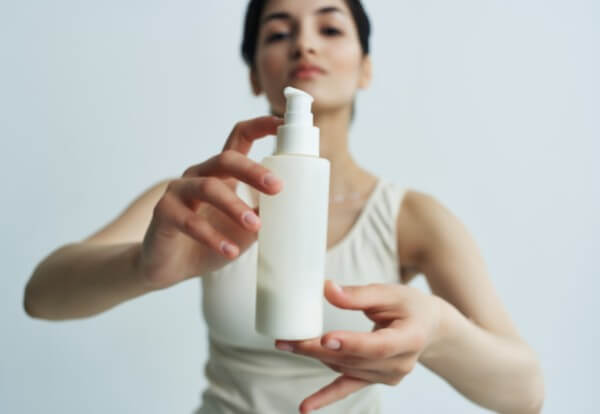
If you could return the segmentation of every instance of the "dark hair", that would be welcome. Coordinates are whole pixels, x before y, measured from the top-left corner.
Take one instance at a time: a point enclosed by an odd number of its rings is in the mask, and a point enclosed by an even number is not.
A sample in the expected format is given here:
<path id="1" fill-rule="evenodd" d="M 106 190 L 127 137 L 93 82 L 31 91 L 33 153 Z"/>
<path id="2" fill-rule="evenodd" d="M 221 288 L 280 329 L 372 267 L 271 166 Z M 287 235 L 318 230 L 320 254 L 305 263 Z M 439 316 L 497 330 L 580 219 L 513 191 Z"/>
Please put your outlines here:
<path id="1" fill-rule="evenodd" d="M 268 0 L 250 0 L 248 4 L 244 21 L 243 40 L 242 39 L 241 50 L 242 58 L 249 68 L 253 69 L 256 50 L 256 45 L 259 28 L 259 22 L 264 8 Z M 361 0 L 344 0 L 350 10 L 356 25 L 362 50 L 364 55 L 369 55 L 369 40 L 371 29 L 369 19 L 360 1 Z M 354 117 L 354 102 L 352 108 L 352 120 Z"/>

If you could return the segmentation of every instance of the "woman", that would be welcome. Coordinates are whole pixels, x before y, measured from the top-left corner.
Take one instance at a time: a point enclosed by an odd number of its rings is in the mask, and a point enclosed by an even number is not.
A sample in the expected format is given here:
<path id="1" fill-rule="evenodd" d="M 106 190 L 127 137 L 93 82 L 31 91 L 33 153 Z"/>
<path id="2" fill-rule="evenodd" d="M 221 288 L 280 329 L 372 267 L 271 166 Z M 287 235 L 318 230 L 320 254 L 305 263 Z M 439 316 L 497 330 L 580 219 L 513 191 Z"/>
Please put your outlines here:
<path id="1" fill-rule="evenodd" d="M 369 22 L 359 0 L 252 0 L 247 9 L 242 49 L 255 95 L 265 94 L 274 115 L 240 122 L 233 129 L 220 154 L 187 169 L 180 178 L 164 181 L 147 190 L 117 219 L 83 241 L 60 247 L 38 265 L 26 289 L 25 308 L 30 315 L 51 320 L 91 316 L 138 296 L 200 275 L 203 287 L 203 312 L 209 328 L 210 355 L 205 370 L 209 384 L 197 413 L 287 413 L 299 410 L 304 413 L 323 407 L 322 413 L 380 413 L 375 384 L 397 385 L 418 361 L 448 381 L 455 389 L 477 404 L 504 413 L 538 413 L 543 403 L 543 381 L 536 354 L 519 335 L 492 286 L 479 250 L 464 225 L 432 196 L 385 181 L 359 166 L 350 155 L 347 138 L 357 91 L 369 86 L 372 64 L 369 54 Z M 261 223 L 256 206 L 259 192 L 276 195 L 285 185 L 266 168 L 246 157 L 254 140 L 275 133 L 284 111 L 283 88 L 289 84 L 312 94 L 314 119 L 321 132 L 320 155 L 331 161 L 331 169 L 327 264 L 327 281 L 324 288 L 326 333 L 322 337 L 304 341 L 272 341 L 254 332 L 256 238 Z M 426 294 L 405 284 L 417 273 L 424 274 L 433 294 Z"/>

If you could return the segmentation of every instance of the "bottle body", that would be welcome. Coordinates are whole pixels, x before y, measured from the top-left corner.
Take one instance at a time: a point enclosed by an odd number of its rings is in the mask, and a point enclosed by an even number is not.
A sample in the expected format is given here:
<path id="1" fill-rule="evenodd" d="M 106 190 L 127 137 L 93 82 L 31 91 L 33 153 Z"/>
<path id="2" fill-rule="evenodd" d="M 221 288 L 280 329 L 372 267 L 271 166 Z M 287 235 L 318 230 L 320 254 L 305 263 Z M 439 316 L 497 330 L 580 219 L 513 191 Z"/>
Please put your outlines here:
<path id="1" fill-rule="evenodd" d="M 257 288 L 255 329 L 260 333 L 275 339 L 300 340 L 321 336 L 323 328 L 323 296 L 328 220 L 330 165 L 329 160 L 311 155 L 283 154 L 266 156 L 261 163 L 283 180 L 283 189 L 275 195 L 259 194 L 259 212 L 261 219 L 261 227 L 258 234 Z"/>

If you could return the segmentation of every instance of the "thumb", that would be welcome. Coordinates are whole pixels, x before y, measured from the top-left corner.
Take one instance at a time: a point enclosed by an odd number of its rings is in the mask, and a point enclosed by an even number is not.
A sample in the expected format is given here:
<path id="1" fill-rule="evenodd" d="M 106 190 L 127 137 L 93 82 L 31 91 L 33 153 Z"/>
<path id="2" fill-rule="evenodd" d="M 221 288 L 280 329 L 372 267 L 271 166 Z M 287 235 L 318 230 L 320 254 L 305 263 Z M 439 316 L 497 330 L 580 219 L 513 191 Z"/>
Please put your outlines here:
<path id="1" fill-rule="evenodd" d="M 333 305 L 343 309 L 348 309 L 357 310 L 362 309 L 361 304 L 356 299 L 356 289 L 361 287 L 352 287 L 348 286 L 342 287 L 331 279 L 327 279 L 325 282 L 324 293 L 327 300 Z"/>
<path id="2" fill-rule="evenodd" d="M 399 305 L 402 301 L 402 296 L 401 286 L 393 284 L 373 283 L 367 285 L 351 286 L 340 286 L 330 279 L 326 279 L 324 293 L 328 301 L 333 305 L 343 309 L 358 310 L 367 310 L 388 309 L 391 307 Z"/>

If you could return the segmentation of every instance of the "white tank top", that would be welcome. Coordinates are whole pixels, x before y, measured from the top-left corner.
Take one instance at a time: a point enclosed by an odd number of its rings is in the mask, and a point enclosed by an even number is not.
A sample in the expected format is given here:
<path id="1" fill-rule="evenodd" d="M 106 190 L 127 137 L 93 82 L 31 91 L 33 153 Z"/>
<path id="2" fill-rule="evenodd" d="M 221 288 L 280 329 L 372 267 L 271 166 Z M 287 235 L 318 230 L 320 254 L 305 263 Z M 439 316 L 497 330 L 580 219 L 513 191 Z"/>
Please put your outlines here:
<path id="1" fill-rule="evenodd" d="M 194 414 L 240 414 L 244 413 L 269 414 L 297 413 L 301 401 L 340 375 L 316 359 L 276 349 L 273 340 L 254 331 L 256 283 L 257 242 L 242 254 L 220 269 L 202 276 L 202 308 L 208 330 L 209 356 L 204 368 L 208 386 L 202 393 L 202 404 Z M 326 251 L 326 277 L 342 285 L 363 285 L 371 283 L 400 283 L 400 264 L 397 257 L 396 219 L 406 188 L 379 178 L 356 221 L 343 239 Z M 322 414 L 380 414 L 379 391 L 376 385 L 370 385 L 343 399 L 319 410 Z M 333 306 L 323 296 L 324 312 L 324 333 L 334 330 L 371 331 L 374 324 L 361 311 L 345 310 Z M 242 200 L 254 207 L 248 185 L 240 181 L 237 192 Z"/>

